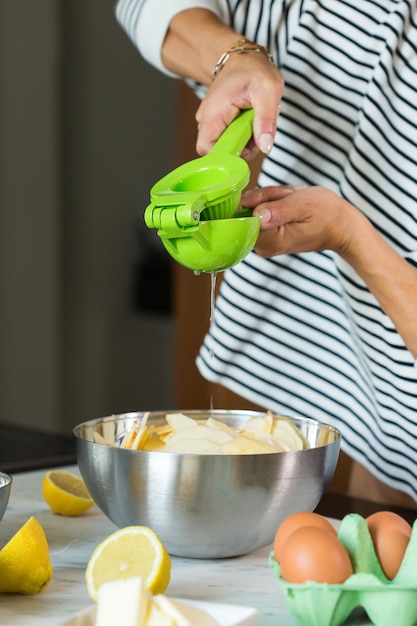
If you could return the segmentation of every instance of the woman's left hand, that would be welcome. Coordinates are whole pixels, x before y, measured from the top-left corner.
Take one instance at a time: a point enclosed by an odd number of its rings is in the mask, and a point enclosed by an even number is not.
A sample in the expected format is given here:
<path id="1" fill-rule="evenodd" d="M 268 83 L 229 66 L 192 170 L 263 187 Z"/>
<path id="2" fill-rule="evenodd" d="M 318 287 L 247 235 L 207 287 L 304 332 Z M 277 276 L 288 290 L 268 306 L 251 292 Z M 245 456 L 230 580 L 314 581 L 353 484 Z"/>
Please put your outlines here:
<path id="1" fill-rule="evenodd" d="M 284 185 L 254 189 L 243 194 L 241 203 L 243 207 L 255 209 L 253 215 L 261 218 L 261 230 L 255 249 L 260 256 L 269 257 L 280 254 L 287 254 L 312 251 L 333 250 L 341 254 L 348 249 L 357 218 L 364 219 L 358 210 L 330 190 L 320 187 L 297 187 Z"/>
<path id="2" fill-rule="evenodd" d="M 242 195 L 241 207 L 254 208 L 253 215 L 261 217 L 261 229 L 255 249 L 258 254 L 264 257 L 313 251 L 333 250 L 349 263 L 373 294 L 386 314 L 390 317 L 411 353 L 417 358 L 417 327 L 415 321 L 415 312 L 417 308 L 417 269 L 403 257 L 397 253 L 358 209 L 330 190 L 320 187 L 273 186 L 249 191 Z"/>

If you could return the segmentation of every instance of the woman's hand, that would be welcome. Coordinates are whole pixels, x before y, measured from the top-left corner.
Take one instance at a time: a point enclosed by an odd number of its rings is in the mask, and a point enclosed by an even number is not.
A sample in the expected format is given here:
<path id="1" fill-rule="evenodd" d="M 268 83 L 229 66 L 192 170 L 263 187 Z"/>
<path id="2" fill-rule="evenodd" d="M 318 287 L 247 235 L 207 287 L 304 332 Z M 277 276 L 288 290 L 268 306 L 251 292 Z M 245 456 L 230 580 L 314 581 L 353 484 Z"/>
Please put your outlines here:
<path id="1" fill-rule="evenodd" d="M 289 186 L 273 186 L 251 190 L 242 195 L 242 206 L 254 209 L 254 215 L 261 218 L 261 231 L 255 249 L 261 256 L 268 257 L 280 254 L 287 254 L 312 251 L 333 250 L 342 255 L 349 246 L 357 220 L 362 222 L 363 216 L 351 205 L 331 191 L 321 187 L 295 187 Z"/>
<path id="2" fill-rule="evenodd" d="M 261 231 L 255 248 L 258 254 L 265 257 L 287 253 L 333 250 L 349 263 L 363 281 L 392 321 L 411 353 L 417 360 L 417 326 L 415 322 L 415 312 L 417 308 L 417 270 L 391 247 L 376 230 L 368 219 L 355 207 L 329 190 L 319 187 L 304 187 L 280 186 L 252 190 L 242 195 L 241 207 L 254 208 L 254 215 L 261 218 Z"/>
<path id="3" fill-rule="evenodd" d="M 248 161 L 260 151 L 267 155 L 271 150 L 276 132 L 277 120 L 280 109 L 280 103 L 284 87 L 284 81 L 281 74 L 268 60 L 262 53 L 249 52 L 233 54 L 210 85 L 206 95 L 202 101 L 196 115 L 198 126 L 197 148 L 198 154 L 204 154 L 210 151 L 220 135 L 239 113 L 243 109 L 254 108 L 254 132 L 252 141 L 241 155 Z"/>
<path id="4" fill-rule="evenodd" d="M 276 126 L 284 84 L 283 76 L 269 61 L 266 55 L 261 52 L 232 53 L 213 81 L 212 71 L 222 54 L 235 45 L 242 36 L 224 23 L 211 11 L 200 8 L 183 10 L 173 18 L 165 38 L 161 54 L 166 68 L 176 74 L 193 79 L 209 88 L 197 112 L 196 117 L 198 123 L 197 152 L 201 154 L 208 153 L 223 131 L 238 114 L 241 109 L 254 108 L 254 140 L 242 156 L 248 159 L 260 150 L 266 154 L 271 150 L 276 131 Z"/>

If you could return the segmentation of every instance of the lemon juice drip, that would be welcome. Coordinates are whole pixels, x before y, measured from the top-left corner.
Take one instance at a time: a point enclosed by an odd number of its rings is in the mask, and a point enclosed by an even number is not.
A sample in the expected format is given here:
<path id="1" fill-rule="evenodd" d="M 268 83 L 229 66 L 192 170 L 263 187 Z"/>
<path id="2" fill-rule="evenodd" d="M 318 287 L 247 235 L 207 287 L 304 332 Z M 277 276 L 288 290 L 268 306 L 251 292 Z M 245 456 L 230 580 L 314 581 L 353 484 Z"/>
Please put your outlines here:
<path id="1" fill-rule="evenodd" d="M 211 272 L 211 283 L 210 306 L 210 328 L 212 324 L 214 319 L 214 314 L 216 294 L 216 288 L 217 272 Z M 210 358 L 213 359 L 214 357 L 214 341 L 212 337 L 210 339 Z"/>

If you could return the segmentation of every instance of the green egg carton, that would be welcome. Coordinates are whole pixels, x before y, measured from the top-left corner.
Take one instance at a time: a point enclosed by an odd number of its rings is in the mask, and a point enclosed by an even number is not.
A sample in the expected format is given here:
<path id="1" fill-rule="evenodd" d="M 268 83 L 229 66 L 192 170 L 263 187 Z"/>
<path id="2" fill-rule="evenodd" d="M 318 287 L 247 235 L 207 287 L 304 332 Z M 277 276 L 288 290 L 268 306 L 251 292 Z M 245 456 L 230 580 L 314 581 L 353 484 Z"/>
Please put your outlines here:
<path id="1" fill-rule="evenodd" d="M 357 514 L 349 514 L 343 518 L 337 537 L 347 548 L 353 565 L 354 573 L 342 584 L 330 584 L 311 582 L 300 584 L 289 583 L 281 578 L 279 564 L 275 561 L 274 554 L 270 554 L 269 561 L 273 574 L 283 591 L 288 606 L 292 614 L 301 626 L 341 626 L 356 608 L 361 607 L 366 613 L 370 621 L 362 622 L 366 624 L 372 623 L 376 626 L 415 626 L 417 622 L 417 519 L 414 523 L 410 540 L 400 568 L 393 580 L 387 579 L 383 572 L 376 554 L 371 536 L 365 519 Z"/>

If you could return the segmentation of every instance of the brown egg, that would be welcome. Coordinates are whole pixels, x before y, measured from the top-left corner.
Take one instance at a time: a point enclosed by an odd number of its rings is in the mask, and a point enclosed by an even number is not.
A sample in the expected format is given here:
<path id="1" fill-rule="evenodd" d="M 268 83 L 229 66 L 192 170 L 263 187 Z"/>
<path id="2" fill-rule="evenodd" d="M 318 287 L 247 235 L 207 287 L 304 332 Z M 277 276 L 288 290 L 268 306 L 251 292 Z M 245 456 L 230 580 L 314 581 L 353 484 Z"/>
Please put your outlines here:
<path id="1" fill-rule="evenodd" d="M 340 584 L 353 574 L 353 567 L 348 553 L 345 547 L 334 534 L 322 528 L 305 526 L 296 530 L 289 536 L 282 549 L 281 558 L 281 577 L 287 581 L 294 583 L 303 583 L 310 581 L 333 584 Z"/>
<path id="2" fill-rule="evenodd" d="M 374 544 L 375 550 L 383 571 L 387 578 L 391 580 L 395 577 L 402 562 L 412 531 L 410 524 L 399 515 L 389 511 L 379 511 L 366 518 L 367 524 Z"/>
<path id="3" fill-rule="evenodd" d="M 275 535 L 274 542 L 274 555 L 277 562 L 281 562 L 281 556 L 282 548 L 289 536 L 300 527 L 311 526 L 322 528 L 327 530 L 336 536 L 337 532 L 329 521 L 324 517 L 314 512 L 304 512 L 302 511 L 288 516 L 279 526 Z"/>

